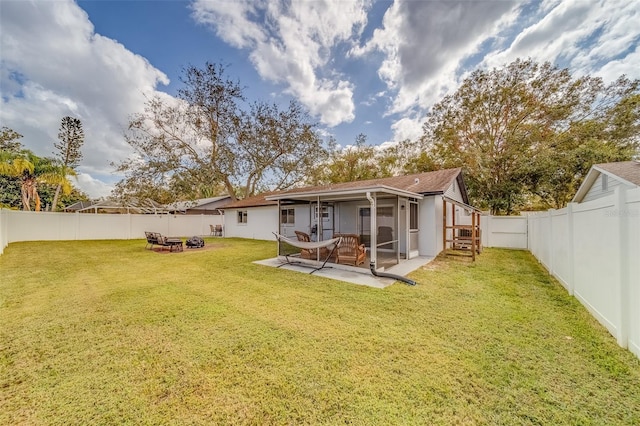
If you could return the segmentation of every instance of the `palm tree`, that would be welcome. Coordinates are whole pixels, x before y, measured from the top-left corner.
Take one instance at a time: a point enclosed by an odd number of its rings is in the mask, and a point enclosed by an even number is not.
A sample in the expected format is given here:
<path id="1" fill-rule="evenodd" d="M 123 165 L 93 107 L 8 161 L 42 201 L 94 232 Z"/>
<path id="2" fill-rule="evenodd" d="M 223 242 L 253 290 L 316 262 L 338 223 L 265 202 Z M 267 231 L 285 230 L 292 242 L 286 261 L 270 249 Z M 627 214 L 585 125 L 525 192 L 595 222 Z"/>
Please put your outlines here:
<path id="1" fill-rule="evenodd" d="M 20 182 L 23 210 L 30 211 L 32 203 L 35 211 L 41 211 L 41 201 L 38 192 L 38 184 L 43 183 L 55 185 L 60 185 L 64 194 L 67 195 L 71 192 L 72 187 L 71 183 L 67 177 L 67 173 L 73 175 L 76 173 L 59 165 L 53 160 L 49 158 L 42 158 L 37 156 L 28 150 L 23 150 L 18 153 L 12 153 L 5 151 L 0 152 L 0 174 L 18 178 Z"/>

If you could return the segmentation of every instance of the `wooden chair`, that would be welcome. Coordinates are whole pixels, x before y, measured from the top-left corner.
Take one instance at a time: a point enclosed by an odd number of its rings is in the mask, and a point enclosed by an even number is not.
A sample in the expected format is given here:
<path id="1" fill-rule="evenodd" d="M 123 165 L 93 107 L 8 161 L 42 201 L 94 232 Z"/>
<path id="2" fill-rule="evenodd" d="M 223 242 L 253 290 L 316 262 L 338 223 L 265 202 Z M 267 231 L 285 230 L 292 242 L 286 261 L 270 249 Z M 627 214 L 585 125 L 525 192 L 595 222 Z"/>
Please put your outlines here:
<path id="1" fill-rule="evenodd" d="M 316 249 L 301 249 L 300 257 L 306 259 L 318 260 L 318 254 Z M 305 242 L 311 242 L 310 236 L 306 233 L 296 230 L 295 233 L 298 241 Z M 325 259 L 330 254 L 327 248 L 324 247 L 319 249 L 319 259 Z"/>
<path id="2" fill-rule="evenodd" d="M 366 252 L 365 245 L 360 243 L 360 237 L 356 234 L 334 234 L 334 237 L 342 237 L 342 241 L 336 252 L 336 263 L 349 264 L 356 266 L 363 264 L 366 258 Z"/>

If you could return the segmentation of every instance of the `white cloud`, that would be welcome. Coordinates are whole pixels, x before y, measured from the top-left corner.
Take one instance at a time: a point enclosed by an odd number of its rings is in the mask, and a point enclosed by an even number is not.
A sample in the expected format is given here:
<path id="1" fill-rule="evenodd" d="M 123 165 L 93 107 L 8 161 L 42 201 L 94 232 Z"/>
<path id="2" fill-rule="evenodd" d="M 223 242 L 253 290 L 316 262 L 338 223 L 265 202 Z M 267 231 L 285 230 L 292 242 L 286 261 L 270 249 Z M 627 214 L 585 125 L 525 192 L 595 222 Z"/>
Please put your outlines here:
<path id="1" fill-rule="evenodd" d="M 401 117 L 392 124 L 393 141 L 420 136 L 423 119 L 431 106 L 447 94 L 452 94 L 473 67 L 499 67 L 516 59 L 530 57 L 539 62 L 549 61 L 570 69 L 577 76 L 586 74 L 602 76 L 606 81 L 612 81 L 623 73 L 632 78 L 640 78 L 640 55 L 637 46 L 640 35 L 640 2 L 619 0 L 551 0 L 538 3 L 514 3 L 498 1 L 480 2 L 457 1 L 419 2 L 397 0 L 385 13 L 382 28 L 376 30 L 371 40 L 363 46 L 352 49 L 354 55 L 365 55 L 375 51 L 384 53 L 384 59 L 377 71 L 395 97 L 387 114 Z"/>
<path id="2" fill-rule="evenodd" d="M 82 173 L 78 173 L 78 175 L 76 176 L 74 184 L 77 184 L 78 188 L 91 196 L 91 198 L 103 198 L 109 196 L 114 187 L 114 184 L 109 184 L 97 179 L 93 178 L 90 174 Z"/>
<path id="3" fill-rule="evenodd" d="M 383 21 L 383 28 L 375 30 L 373 38 L 364 46 L 353 50 L 354 54 L 360 55 L 379 50 L 386 55 L 378 71 L 380 78 L 386 82 L 388 88 L 397 92 L 390 113 L 403 113 L 417 106 L 426 108 L 439 99 L 452 87 L 457 85 L 457 71 L 462 60 L 468 56 L 477 52 L 480 44 L 514 18 L 515 4 L 511 2 L 470 2 L 466 1 L 428 2 L 396 1 L 386 12 Z"/>
<path id="4" fill-rule="evenodd" d="M 24 135 L 22 143 L 41 157 L 52 155 L 62 117 L 69 115 L 77 117 L 82 121 L 85 134 L 82 168 L 85 175 L 95 179 L 113 180 L 111 163 L 127 158 L 132 152 L 121 135 L 130 114 L 141 111 L 147 95 L 153 93 L 157 84 L 168 84 L 167 76 L 150 65 L 146 59 L 134 54 L 117 42 L 95 33 L 86 13 L 72 1 L 38 2 L 3 1 L 0 17 L 2 32 L 0 49 L 2 56 L 0 76 L 3 90 L 0 117 L 2 124 Z"/>
<path id="5" fill-rule="evenodd" d="M 196 21 L 212 26 L 218 36 L 233 46 L 250 50 L 250 58 L 261 77 L 274 82 L 286 84 L 288 92 L 294 96 L 326 125 L 333 126 L 353 120 L 355 111 L 353 99 L 354 84 L 328 70 L 337 46 L 341 43 L 350 43 L 352 38 L 361 32 L 367 20 L 368 1 L 361 0 L 344 2 L 324 1 L 280 2 L 226 1 L 214 2 L 203 0 L 196 0 L 192 6 Z"/>

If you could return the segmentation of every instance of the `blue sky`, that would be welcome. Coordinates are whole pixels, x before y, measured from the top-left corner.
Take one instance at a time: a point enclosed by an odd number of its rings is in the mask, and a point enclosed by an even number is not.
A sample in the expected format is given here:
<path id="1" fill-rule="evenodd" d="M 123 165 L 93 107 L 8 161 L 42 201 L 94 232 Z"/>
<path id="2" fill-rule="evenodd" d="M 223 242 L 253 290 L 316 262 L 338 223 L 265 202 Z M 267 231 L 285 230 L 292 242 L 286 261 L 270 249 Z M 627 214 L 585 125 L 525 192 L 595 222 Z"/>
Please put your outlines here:
<path id="1" fill-rule="evenodd" d="M 106 196 L 120 177 L 114 174 L 112 164 L 133 155 L 122 135 L 129 116 L 142 110 L 147 95 L 173 96 L 180 85 L 181 69 L 190 64 L 201 66 L 207 61 L 229 64 L 228 74 L 240 80 L 249 101 L 262 100 L 284 104 L 295 98 L 307 108 L 326 136 L 332 135 L 342 146 L 352 143 L 360 132 L 374 145 L 391 144 L 407 138 L 416 139 L 429 108 L 447 94 L 453 93 L 469 72 L 479 67 L 492 68 L 526 56 L 570 68 L 574 75 L 591 74 L 610 82 L 622 74 L 640 79 L 640 2 L 627 0 L 443 1 L 371 1 L 367 0 L 243 1 L 239 0 L 195 1 L 42 1 L 0 0 L 0 124 L 24 134 L 23 145 L 40 155 L 51 155 L 62 116 L 71 115 L 82 119 L 86 137 L 77 185 L 92 196 Z"/>

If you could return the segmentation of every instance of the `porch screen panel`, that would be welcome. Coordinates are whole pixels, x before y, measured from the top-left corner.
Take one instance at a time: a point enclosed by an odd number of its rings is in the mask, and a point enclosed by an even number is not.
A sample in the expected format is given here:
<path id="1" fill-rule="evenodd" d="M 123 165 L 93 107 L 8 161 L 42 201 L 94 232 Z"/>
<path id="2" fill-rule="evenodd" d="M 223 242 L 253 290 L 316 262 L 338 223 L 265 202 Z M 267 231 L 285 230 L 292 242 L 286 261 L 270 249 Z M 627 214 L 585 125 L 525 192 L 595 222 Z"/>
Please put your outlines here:
<path id="1" fill-rule="evenodd" d="M 378 205 L 376 214 L 377 234 L 377 253 L 379 266 L 389 266 L 398 263 L 398 247 L 399 249 L 398 239 L 396 209 L 394 205 L 386 205 Z"/>

